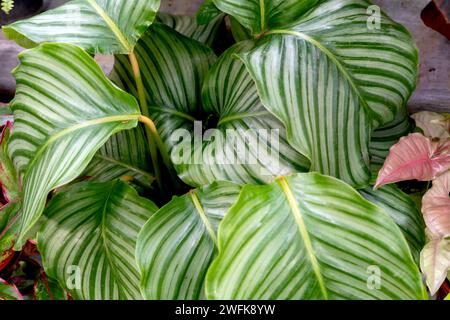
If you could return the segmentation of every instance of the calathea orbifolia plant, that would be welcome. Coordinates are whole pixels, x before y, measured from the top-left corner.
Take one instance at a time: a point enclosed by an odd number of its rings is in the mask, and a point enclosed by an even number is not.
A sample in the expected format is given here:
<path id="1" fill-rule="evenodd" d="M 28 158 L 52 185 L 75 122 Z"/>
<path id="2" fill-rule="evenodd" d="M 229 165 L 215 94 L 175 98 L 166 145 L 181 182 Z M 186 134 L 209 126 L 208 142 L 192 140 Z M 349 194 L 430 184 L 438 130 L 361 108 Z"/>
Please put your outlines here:
<path id="1" fill-rule="evenodd" d="M 5 27 L 5 35 L 30 49 L 20 55 L 21 64 L 14 73 L 17 80 L 17 91 L 11 107 L 14 112 L 14 128 L 3 149 L 16 168 L 17 205 L 7 231 L 18 250 L 27 238 L 34 235 L 33 228 L 39 220 L 37 240 L 45 272 L 76 299 L 215 299 L 234 298 L 257 299 L 418 299 L 427 298 L 417 264 L 424 238 L 423 223 L 413 201 L 393 185 L 376 191 L 370 187 L 371 169 L 378 169 L 390 146 L 411 128 L 404 106 L 415 86 L 417 70 L 417 51 L 408 32 L 382 13 L 379 30 L 367 27 L 368 0 L 289 1 L 207 1 L 197 19 L 160 14 L 153 24 L 159 1 L 77 0 L 38 16 Z M 225 14 L 229 15 L 237 42 L 218 57 L 211 46 Z M 115 66 L 108 80 L 90 54 L 115 54 Z M 177 176 L 193 189 L 182 195 L 163 185 L 169 174 Z M 169 196 L 179 195 L 166 203 L 154 194 Z M 149 198 L 161 205 L 160 210 Z"/>

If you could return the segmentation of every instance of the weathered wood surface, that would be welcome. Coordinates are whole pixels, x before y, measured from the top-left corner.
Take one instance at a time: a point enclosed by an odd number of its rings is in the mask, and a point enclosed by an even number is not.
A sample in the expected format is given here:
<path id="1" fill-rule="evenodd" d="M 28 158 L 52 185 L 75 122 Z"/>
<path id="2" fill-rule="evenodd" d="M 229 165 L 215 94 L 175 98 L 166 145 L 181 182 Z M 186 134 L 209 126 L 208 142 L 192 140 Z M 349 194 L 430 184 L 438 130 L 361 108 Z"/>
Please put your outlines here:
<path id="1" fill-rule="evenodd" d="M 425 26 L 420 17 L 421 11 L 431 0 L 372 0 L 394 19 L 403 24 L 411 31 L 417 43 L 420 53 L 420 72 L 418 86 L 409 103 L 409 107 L 412 112 L 423 110 L 443 111 L 450 112 L 450 42 L 444 36 Z M 13 43 L 3 40 L 0 33 L 0 96 L 6 97 L 8 91 L 10 96 L 14 89 L 14 80 L 8 73 L 17 63 L 15 57 L 21 49 Z M 203 0 L 162 0 L 161 10 L 177 14 L 186 14 L 193 15 Z M 52 6 L 65 0 L 51 0 Z"/>
<path id="2" fill-rule="evenodd" d="M 429 28 L 423 23 L 420 17 L 421 12 L 428 4 L 431 0 L 374 0 L 373 2 L 379 5 L 395 20 L 405 25 L 413 35 L 419 48 L 420 56 L 420 72 L 418 86 L 409 102 L 410 110 L 414 112 L 424 110 L 429 110 L 450 112 L 450 42 L 444 36 Z"/>

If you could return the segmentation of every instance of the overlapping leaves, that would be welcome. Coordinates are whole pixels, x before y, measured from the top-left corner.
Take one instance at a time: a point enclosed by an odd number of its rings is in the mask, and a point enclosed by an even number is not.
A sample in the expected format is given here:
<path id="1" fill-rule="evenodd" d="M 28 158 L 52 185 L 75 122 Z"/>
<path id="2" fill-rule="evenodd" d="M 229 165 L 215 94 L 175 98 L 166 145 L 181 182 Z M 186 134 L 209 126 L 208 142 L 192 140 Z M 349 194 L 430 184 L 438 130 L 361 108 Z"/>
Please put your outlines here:
<path id="1" fill-rule="evenodd" d="M 67 187 L 50 202 L 39 241 L 46 271 L 77 299 L 141 299 L 189 299 L 208 298 L 283 299 L 420 299 L 425 297 L 419 273 L 412 257 L 417 259 L 424 235 L 415 205 L 394 186 L 360 192 L 379 207 L 374 206 L 343 182 L 316 173 L 277 178 L 278 182 L 262 186 L 245 186 L 236 204 L 241 187 L 227 181 L 242 183 L 271 183 L 276 177 L 310 169 L 340 178 L 358 188 L 369 185 L 370 167 L 381 163 L 388 149 L 409 127 L 404 106 L 415 85 L 417 54 L 409 33 L 382 13 L 380 28 L 371 29 L 367 23 L 368 0 L 237 1 L 231 0 L 207 1 L 198 19 L 203 25 L 195 23 L 194 18 L 159 15 L 159 22 L 150 27 L 160 1 L 76 0 L 43 15 L 6 27 L 6 35 L 29 47 L 47 41 L 66 42 L 79 45 L 45 44 L 22 55 L 16 74 L 18 89 L 12 108 L 17 121 L 9 150 L 23 184 L 23 211 L 20 216 L 17 249 L 42 212 L 49 191 L 73 180 L 92 162 L 84 174 L 97 180 Z M 134 98 L 111 84 L 83 48 L 91 53 L 136 54 L 151 117 L 171 154 L 178 175 L 191 186 L 203 186 L 173 200 L 159 210 L 117 177 L 124 177 L 148 189 L 152 179 L 144 133 L 137 125 L 140 110 Z M 217 59 L 210 47 L 223 17 L 218 9 L 232 16 L 232 28 L 237 39 L 259 38 L 238 43 Z M 135 75 L 127 56 L 117 55 L 113 79 L 137 98 Z M 375 270 L 380 274 L 380 285 L 371 290 L 368 272 Z M 216 229 L 228 210 L 217 237 Z M 138 266 L 134 263 L 135 242 Z M 62 27 L 77 22 L 73 29 Z M 270 130 L 278 133 L 273 141 Z"/>
<path id="2" fill-rule="evenodd" d="M 368 26 L 367 10 L 371 2 L 356 0 L 335 0 L 315 2 L 297 1 L 297 5 L 312 8 L 304 14 L 296 14 L 294 21 L 288 18 L 289 14 L 282 13 L 284 20 L 277 20 L 278 9 L 285 5 L 295 5 L 288 1 L 249 1 L 215 1 L 216 5 L 255 33 L 262 32 L 255 48 L 249 52 L 240 55 L 257 84 L 258 90 L 265 107 L 281 119 L 286 127 L 290 143 L 311 160 L 313 170 L 337 177 L 357 187 L 364 187 L 370 181 L 369 158 L 369 143 L 372 130 L 393 121 L 398 113 L 403 109 L 407 100 L 415 87 L 417 72 L 417 51 L 409 33 L 382 13 L 379 29 Z M 265 20 L 264 27 L 251 24 Z M 272 6 L 277 14 L 272 17 Z"/>
<path id="3" fill-rule="evenodd" d="M 225 217 L 219 229 L 219 255 L 208 272 L 206 289 L 208 297 L 214 299 L 422 299 L 426 297 L 419 271 L 413 260 L 407 244 L 398 228 L 385 212 L 364 199 L 353 189 L 341 181 L 314 173 L 278 178 L 276 183 L 263 186 L 245 186 L 237 202 Z M 371 273 L 380 275 L 379 282 L 372 283 L 370 277 Z"/>
<path id="4" fill-rule="evenodd" d="M 182 36 L 165 26 L 155 24 L 137 45 L 136 52 L 140 65 L 150 108 L 150 116 L 155 122 L 168 150 L 171 150 L 172 158 L 179 176 L 190 185 L 201 186 L 218 180 L 233 181 L 239 183 L 258 183 L 270 181 L 276 176 L 307 169 L 309 164 L 306 159 L 290 147 L 286 140 L 283 125 L 262 106 L 254 84 L 242 63 L 234 57 L 236 53 L 248 48 L 249 43 L 241 43 L 231 48 L 212 66 L 215 57 L 211 50 L 192 40 Z M 126 57 L 118 57 L 115 72 L 118 83 L 129 91 L 136 93 L 131 76 L 131 68 Z M 280 138 L 271 140 L 271 130 L 277 134 Z M 227 132 L 237 133 L 232 139 L 226 136 Z"/>
<path id="5" fill-rule="evenodd" d="M 16 247 L 20 249 L 26 233 L 38 219 L 44 208 L 48 192 L 57 187 L 73 180 L 85 169 L 96 152 L 114 133 L 135 127 L 140 113 L 136 100 L 131 96 L 114 86 L 103 74 L 100 68 L 90 56 L 77 46 L 65 44 L 45 44 L 20 54 L 21 65 L 14 72 L 17 83 L 16 95 L 11 105 L 15 119 L 14 130 L 10 139 L 9 152 L 14 164 L 22 179 L 23 193 L 23 211 L 20 217 L 19 237 Z"/>
<path id="6" fill-rule="evenodd" d="M 136 257 L 141 273 L 141 289 L 145 299 L 172 299 L 177 300 L 190 299 L 205 299 L 204 285 L 206 273 L 217 253 L 217 228 L 230 207 L 235 203 L 240 191 L 240 186 L 227 182 L 216 182 L 211 185 L 194 190 L 185 195 L 175 198 L 155 213 L 147 222 L 140 233 L 137 242 Z"/>
<path id="7" fill-rule="evenodd" d="M 43 263 L 47 274 L 58 281 L 76 299 L 108 300 L 127 299 L 141 299 L 139 288 L 139 275 L 135 262 L 134 252 L 138 233 L 147 220 L 158 208 L 150 201 L 137 195 L 136 191 L 122 181 L 116 181 L 102 183 L 86 182 L 73 185 L 55 196 L 46 211 L 46 220 L 41 229 L 38 237 L 39 248 L 43 258 Z"/>

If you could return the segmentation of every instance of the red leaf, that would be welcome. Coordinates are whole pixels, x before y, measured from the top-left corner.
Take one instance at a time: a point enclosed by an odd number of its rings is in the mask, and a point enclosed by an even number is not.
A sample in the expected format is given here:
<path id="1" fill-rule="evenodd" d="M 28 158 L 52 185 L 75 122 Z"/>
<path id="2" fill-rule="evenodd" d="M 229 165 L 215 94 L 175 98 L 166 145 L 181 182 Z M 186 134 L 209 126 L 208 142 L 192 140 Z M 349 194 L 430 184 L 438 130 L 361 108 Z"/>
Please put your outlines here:
<path id="1" fill-rule="evenodd" d="M 383 185 L 396 182 L 408 180 L 430 181 L 434 179 L 440 174 L 450 169 L 450 138 L 441 142 L 435 142 L 418 133 L 413 133 L 405 137 L 401 138 L 399 142 L 391 148 L 389 155 L 379 173 L 375 187 L 377 188 Z"/>

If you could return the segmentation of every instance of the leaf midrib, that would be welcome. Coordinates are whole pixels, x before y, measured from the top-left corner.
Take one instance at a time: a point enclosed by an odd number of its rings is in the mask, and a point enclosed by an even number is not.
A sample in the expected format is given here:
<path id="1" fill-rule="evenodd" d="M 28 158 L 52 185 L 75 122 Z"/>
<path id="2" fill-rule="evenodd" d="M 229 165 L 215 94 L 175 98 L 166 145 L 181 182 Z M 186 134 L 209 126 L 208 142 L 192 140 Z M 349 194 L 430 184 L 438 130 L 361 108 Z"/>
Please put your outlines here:
<path id="1" fill-rule="evenodd" d="M 40 146 L 35 155 L 29 164 L 26 172 L 24 176 L 27 176 L 34 164 L 40 157 L 45 151 L 49 145 L 56 141 L 60 138 L 71 133 L 84 128 L 101 124 L 115 122 L 126 122 L 136 120 L 138 120 L 141 115 L 139 114 L 128 114 L 122 115 L 112 116 L 94 119 L 83 122 L 64 129 L 51 136 Z"/>
<path id="2" fill-rule="evenodd" d="M 277 178 L 277 183 L 281 188 L 286 197 L 289 206 L 295 219 L 300 235 L 301 236 L 311 264 L 315 275 L 319 284 L 324 299 L 328 300 L 328 293 L 324 283 L 324 280 L 315 253 L 310 237 L 301 212 L 297 202 L 289 184 L 285 177 Z"/>
<path id="3" fill-rule="evenodd" d="M 107 244 L 106 225 L 106 212 L 109 205 L 110 200 L 115 189 L 117 185 L 116 181 L 111 187 L 105 199 L 103 206 L 102 213 L 101 222 L 100 226 L 101 230 L 102 246 L 103 246 L 107 261 L 112 273 L 113 277 L 117 283 L 119 287 L 121 287 L 120 283 L 119 278 L 115 269 L 115 265 L 112 260 L 112 256 L 109 249 Z M 119 297 L 122 297 L 122 290 L 118 289 Z"/>
<path id="4" fill-rule="evenodd" d="M 194 205 L 198 213 L 206 228 L 216 247 L 217 249 L 218 245 L 217 237 L 213 228 L 207 216 L 195 191 L 196 190 L 190 190 L 189 194 Z"/>
<path id="5" fill-rule="evenodd" d="M 126 38 L 120 30 L 120 29 L 117 25 L 107 13 L 99 6 L 95 0 L 86 0 L 100 16 L 111 30 L 124 48 L 127 52 L 131 53 L 133 50 L 132 46 L 130 45 L 126 39 Z"/>
<path id="6" fill-rule="evenodd" d="M 264 35 L 282 34 L 294 36 L 298 38 L 302 39 L 310 43 L 324 53 L 327 57 L 333 61 L 339 70 L 348 82 L 358 97 L 359 100 L 365 111 L 375 119 L 380 122 L 380 116 L 374 112 L 372 110 L 369 106 L 361 91 L 356 84 L 354 78 L 349 73 L 338 58 L 326 47 L 317 40 L 310 36 L 304 33 L 296 31 L 283 29 L 277 29 L 266 32 Z"/>
<path id="7" fill-rule="evenodd" d="M 153 181 L 155 180 L 155 177 L 150 173 L 140 169 L 139 168 L 121 161 L 115 159 L 111 157 L 105 156 L 100 154 L 96 154 L 95 157 L 108 162 L 121 166 L 146 177 Z"/>

